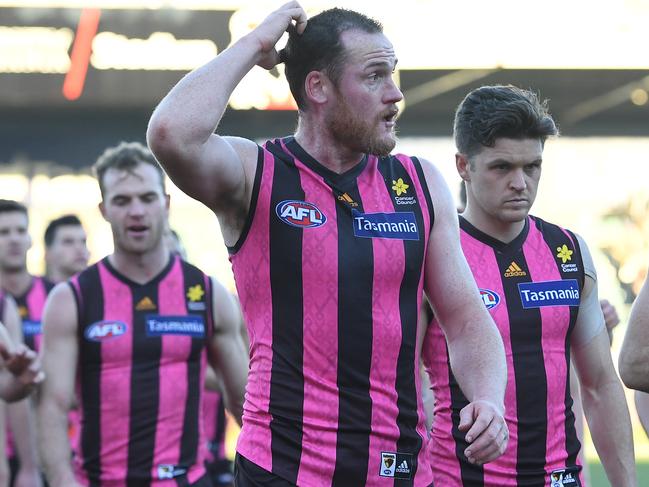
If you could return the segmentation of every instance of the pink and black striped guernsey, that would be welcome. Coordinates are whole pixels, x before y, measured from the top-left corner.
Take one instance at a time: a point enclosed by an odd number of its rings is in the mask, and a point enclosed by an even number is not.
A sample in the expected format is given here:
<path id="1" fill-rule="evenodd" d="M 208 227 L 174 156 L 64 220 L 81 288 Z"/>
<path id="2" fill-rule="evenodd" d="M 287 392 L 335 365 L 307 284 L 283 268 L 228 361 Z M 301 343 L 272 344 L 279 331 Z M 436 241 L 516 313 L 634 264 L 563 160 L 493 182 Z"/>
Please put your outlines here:
<path id="1" fill-rule="evenodd" d="M 416 348 L 418 311 L 422 298 L 424 259 L 433 218 L 432 204 L 419 161 L 402 155 L 386 157 L 365 156 L 359 164 L 341 175 L 330 171 L 306 153 L 292 137 L 268 142 L 260 151 L 248 222 L 238 243 L 230 250 L 234 274 L 249 334 L 251 359 L 242 428 L 237 447 L 238 453 L 266 471 L 299 486 L 428 486 L 432 477 L 424 447 L 427 441 L 421 399 Z"/>
<path id="2" fill-rule="evenodd" d="M 32 281 L 27 291 L 21 296 L 14 296 L 22 322 L 22 326 L 25 344 L 30 348 L 39 352 L 42 339 L 41 319 L 47 296 L 54 286 L 50 281 L 43 277 L 32 276 Z"/>
<path id="3" fill-rule="evenodd" d="M 75 466 L 77 476 L 83 485 L 108 487 L 155 486 L 184 486 L 195 482 L 205 474 L 201 408 L 207 341 L 212 332 L 211 281 L 200 270 L 176 257 L 171 257 L 169 263 L 159 275 L 144 285 L 137 284 L 117 272 L 106 258 L 81 273 L 71 281 L 79 311 L 78 341 L 79 345 L 78 380 L 78 395 L 80 399 L 81 425 L 80 451 Z"/>
<path id="4" fill-rule="evenodd" d="M 580 468 L 577 458 L 580 446 L 575 430 L 569 381 L 570 339 L 577 317 L 584 280 L 584 268 L 578 242 L 573 233 L 535 217 L 528 217 L 523 232 L 511 242 L 505 244 L 485 234 L 460 217 L 462 248 L 478 285 L 483 300 L 495 321 L 503 338 L 508 366 L 508 380 L 505 399 L 506 414 L 510 435 L 507 451 L 498 460 L 479 466 L 470 464 L 463 453 L 467 445 L 463 434 L 458 430 L 459 412 L 468 402 L 462 393 L 450 369 L 445 339 L 437 322 L 433 320 L 424 341 L 423 359 L 432 382 L 435 398 L 435 417 L 429 449 L 435 485 L 463 486 L 529 486 L 542 487 L 551 485 L 551 472 L 564 470 L 563 479 L 578 479 Z M 580 485 L 564 480 L 563 485 Z"/>

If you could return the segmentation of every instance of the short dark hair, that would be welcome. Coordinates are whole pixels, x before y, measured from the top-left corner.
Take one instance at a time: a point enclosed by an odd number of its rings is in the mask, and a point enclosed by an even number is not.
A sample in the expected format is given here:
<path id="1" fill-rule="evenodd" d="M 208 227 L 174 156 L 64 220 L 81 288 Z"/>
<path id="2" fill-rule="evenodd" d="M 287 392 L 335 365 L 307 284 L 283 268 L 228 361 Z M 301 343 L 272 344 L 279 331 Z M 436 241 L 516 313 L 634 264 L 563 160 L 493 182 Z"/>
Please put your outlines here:
<path id="1" fill-rule="evenodd" d="M 342 33 L 349 30 L 359 30 L 368 33 L 381 33 L 384 29 L 379 22 L 353 10 L 333 8 L 324 11 L 310 18 L 303 33 L 298 35 L 295 26 L 291 25 L 288 30 L 289 34 L 288 42 L 280 54 L 281 58 L 285 65 L 285 73 L 293 96 L 300 110 L 306 110 L 304 83 L 309 72 L 323 70 L 334 83 L 338 82 L 346 58 L 341 38 Z"/>
<path id="2" fill-rule="evenodd" d="M 20 212 L 25 214 L 28 218 L 28 212 L 27 207 L 23 204 L 14 200 L 0 199 L 0 213 Z"/>
<path id="3" fill-rule="evenodd" d="M 56 237 L 56 233 L 60 227 L 65 226 L 82 226 L 81 222 L 77 216 L 72 214 L 67 214 L 53 220 L 47 225 L 44 235 L 44 239 L 45 245 L 48 249 L 52 245 Z"/>
<path id="4" fill-rule="evenodd" d="M 480 151 L 482 147 L 493 147 L 498 138 L 524 139 L 528 138 L 540 140 L 543 145 L 548 136 L 558 135 L 559 131 L 551 115 L 549 114 L 547 100 L 541 101 L 536 93 L 510 85 L 504 86 L 497 85 L 480 87 L 470 92 L 459 105 L 456 111 L 454 123 L 454 137 L 458 151 L 470 157 Z"/>
<path id="5" fill-rule="evenodd" d="M 103 180 L 106 172 L 110 169 L 124 170 L 131 173 L 140 163 L 152 165 L 159 173 L 163 191 L 165 191 L 165 173 L 149 149 L 144 145 L 138 142 L 120 142 L 117 146 L 107 148 L 92 167 L 94 173 L 98 181 L 102 197 L 105 191 Z"/>

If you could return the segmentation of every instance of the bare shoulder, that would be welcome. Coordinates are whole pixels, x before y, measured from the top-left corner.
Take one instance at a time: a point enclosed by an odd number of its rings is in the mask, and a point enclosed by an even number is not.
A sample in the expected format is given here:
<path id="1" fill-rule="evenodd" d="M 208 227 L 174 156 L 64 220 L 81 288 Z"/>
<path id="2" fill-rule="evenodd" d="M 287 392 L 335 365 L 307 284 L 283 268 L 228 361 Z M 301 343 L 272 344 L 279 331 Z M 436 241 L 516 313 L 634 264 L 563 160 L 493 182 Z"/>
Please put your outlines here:
<path id="1" fill-rule="evenodd" d="M 236 324 L 238 320 L 238 316 L 237 305 L 233 296 L 220 281 L 213 277 L 210 277 L 212 285 L 213 307 L 215 330 L 218 332 L 222 332 L 234 327 L 236 328 Z"/>
<path id="2" fill-rule="evenodd" d="M 446 220 L 448 216 L 452 220 L 457 220 L 456 215 L 456 210 L 454 201 L 447 183 L 440 171 L 433 163 L 425 159 L 419 158 L 424 173 L 435 212 L 436 222 L 441 218 Z"/>
<path id="3" fill-rule="evenodd" d="M 77 324 L 77 310 L 76 301 L 73 290 L 68 283 L 64 282 L 56 285 L 49 294 L 46 303 L 43 316 L 43 327 L 44 333 L 49 334 L 58 332 L 61 333 L 76 330 Z"/>

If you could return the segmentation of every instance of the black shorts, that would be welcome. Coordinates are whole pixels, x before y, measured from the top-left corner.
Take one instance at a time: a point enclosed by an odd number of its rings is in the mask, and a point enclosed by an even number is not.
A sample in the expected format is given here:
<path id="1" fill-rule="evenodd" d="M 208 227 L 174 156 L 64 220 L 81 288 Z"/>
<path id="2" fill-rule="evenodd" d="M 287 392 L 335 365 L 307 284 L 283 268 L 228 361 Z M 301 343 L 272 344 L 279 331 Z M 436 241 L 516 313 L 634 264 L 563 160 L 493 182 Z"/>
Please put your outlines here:
<path id="1" fill-rule="evenodd" d="M 234 483 L 235 487 L 292 487 L 296 485 L 276 475 L 263 469 L 239 454 L 237 453 L 235 457 L 234 474 Z"/>

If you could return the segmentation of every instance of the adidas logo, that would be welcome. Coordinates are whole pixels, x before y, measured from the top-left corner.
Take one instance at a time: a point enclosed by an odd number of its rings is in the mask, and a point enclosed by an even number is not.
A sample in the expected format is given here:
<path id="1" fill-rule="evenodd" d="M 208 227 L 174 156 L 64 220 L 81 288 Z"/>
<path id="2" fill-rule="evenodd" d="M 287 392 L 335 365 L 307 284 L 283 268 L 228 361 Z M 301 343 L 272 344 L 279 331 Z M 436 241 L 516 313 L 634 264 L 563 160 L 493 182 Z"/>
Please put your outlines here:
<path id="1" fill-rule="evenodd" d="M 406 460 L 402 460 L 404 461 L 397 467 L 396 472 L 403 473 L 409 473 L 410 471 L 410 469 Z"/>
<path id="2" fill-rule="evenodd" d="M 527 275 L 527 273 L 520 268 L 515 262 L 512 262 L 505 272 L 504 275 L 506 277 L 522 277 Z"/>
<path id="3" fill-rule="evenodd" d="M 358 207 L 358 203 L 355 202 L 347 193 L 343 193 L 343 194 L 338 196 L 337 198 L 338 200 L 346 203 L 353 207 Z"/>
<path id="4" fill-rule="evenodd" d="M 150 298 L 145 296 L 145 297 L 140 300 L 137 304 L 135 308 L 137 311 L 150 310 L 155 310 L 156 306 Z"/>

